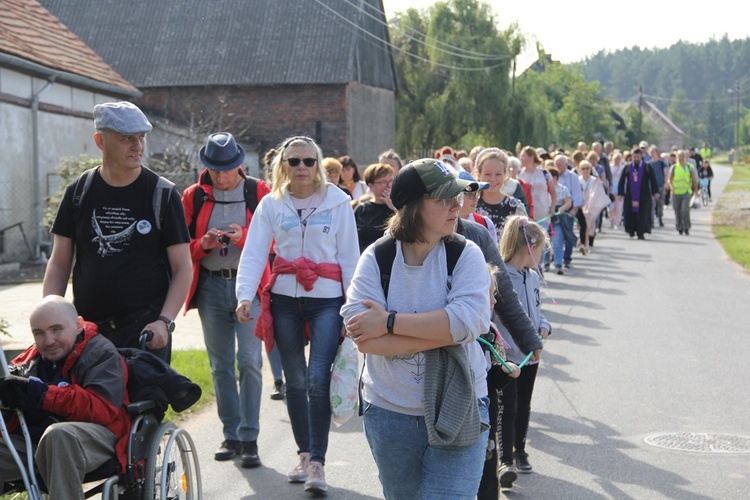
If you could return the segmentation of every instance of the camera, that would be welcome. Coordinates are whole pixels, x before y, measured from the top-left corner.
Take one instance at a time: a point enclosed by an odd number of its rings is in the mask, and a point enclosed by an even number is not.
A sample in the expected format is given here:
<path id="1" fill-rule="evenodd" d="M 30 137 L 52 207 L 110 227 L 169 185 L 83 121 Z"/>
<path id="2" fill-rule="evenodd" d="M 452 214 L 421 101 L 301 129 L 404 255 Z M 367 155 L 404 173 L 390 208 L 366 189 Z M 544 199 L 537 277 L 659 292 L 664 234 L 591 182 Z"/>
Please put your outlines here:
<path id="1" fill-rule="evenodd" d="M 230 242 L 230 237 L 229 235 L 225 233 L 220 236 L 218 240 L 221 245 L 228 245 Z"/>

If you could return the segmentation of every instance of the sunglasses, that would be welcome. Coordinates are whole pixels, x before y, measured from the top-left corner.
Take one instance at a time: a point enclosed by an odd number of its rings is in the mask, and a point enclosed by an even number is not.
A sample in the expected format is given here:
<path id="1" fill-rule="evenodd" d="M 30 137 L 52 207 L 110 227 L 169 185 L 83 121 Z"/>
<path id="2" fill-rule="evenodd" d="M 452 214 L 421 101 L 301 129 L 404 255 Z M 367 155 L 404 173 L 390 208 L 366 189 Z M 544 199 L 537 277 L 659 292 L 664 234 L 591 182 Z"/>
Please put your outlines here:
<path id="1" fill-rule="evenodd" d="M 296 167 L 300 165 L 300 163 L 304 163 L 305 167 L 312 167 L 316 164 L 317 160 L 316 158 L 303 158 L 305 159 L 293 157 L 285 160 L 292 167 Z"/>
<path id="2" fill-rule="evenodd" d="M 454 207 L 454 203 L 457 203 L 458 207 L 462 207 L 464 203 L 464 194 L 463 192 L 456 196 L 456 197 L 444 199 L 439 198 L 425 197 L 428 199 L 434 200 L 442 202 L 443 208 L 450 209 Z"/>

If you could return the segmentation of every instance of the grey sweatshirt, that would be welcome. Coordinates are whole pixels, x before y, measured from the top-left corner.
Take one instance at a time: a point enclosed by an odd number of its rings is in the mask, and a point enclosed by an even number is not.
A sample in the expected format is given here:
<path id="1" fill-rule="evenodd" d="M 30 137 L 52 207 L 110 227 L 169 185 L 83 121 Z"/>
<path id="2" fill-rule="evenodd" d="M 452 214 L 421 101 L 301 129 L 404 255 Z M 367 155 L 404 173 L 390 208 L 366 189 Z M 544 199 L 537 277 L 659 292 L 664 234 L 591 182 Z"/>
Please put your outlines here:
<path id="1" fill-rule="evenodd" d="M 444 309 L 449 317 L 451 335 L 456 343 L 465 345 L 474 376 L 474 387 L 477 398 L 487 396 L 485 359 L 476 337 L 489 329 L 489 294 L 490 278 L 481 251 L 474 243 L 468 240 L 453 272 L 451 290 L 447 286 L 448 281 L 445 248 L 441 242 L 431 250 L 421 267 L 405 265 L 400 241 L 398 242 L 389 285 L 389 300 L 386 304 L 373 247 L 368 247 L 362 255 L 347 293 L 347 300 L 341 310 L 345 322 L 366 308 L 360 303 L 367 298 L 381 304 L 385 309 L 405 313 L 418 313 Z M 393 356 L 367 355 L 362 377 L 364 385 L 363 398 L 376 406 L 400 413 L 417 416 L 424 415 L 424 397 L 425 355 L 421 352 L 413 355 Z"/>
<path id="2" fill-rule="evenodd" d="M 541 312 L 540 278 L 536 271 L 527 269 L 523 270 L 519 270 L 506 262 L 505 266 L 511 281 L 522 305 L 534 325 L 537 332 L 542 328 L 547 328 L 551 333 L 551 327 L 549 323 Z M 506 349 L 507 359 L 517 364 L 521 363 L 525 357 L 524 353 L 520 350 L 503 324 L 497 325 L 502 337 L 509 345 L 511 349 Z"/>

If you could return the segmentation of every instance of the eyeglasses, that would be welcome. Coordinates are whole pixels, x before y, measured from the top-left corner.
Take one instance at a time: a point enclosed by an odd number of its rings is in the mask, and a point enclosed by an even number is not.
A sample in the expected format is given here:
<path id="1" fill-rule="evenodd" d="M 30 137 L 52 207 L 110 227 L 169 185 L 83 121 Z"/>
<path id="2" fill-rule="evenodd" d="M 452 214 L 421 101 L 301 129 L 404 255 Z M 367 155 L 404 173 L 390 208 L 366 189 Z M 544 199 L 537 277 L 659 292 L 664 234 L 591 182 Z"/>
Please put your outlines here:
<path id="1" fill-rule="evenodd" d="M 316 158 L 306 158 L 302 159 L 302 158 L 291 157 L 286 159 L 286 160 L 291 167 L 296 167 L 300 165 L 300 163 L 304 163 L 305 167 L 312 167 L 316 164 L 317 160 Z"/>
<path id="2" fill-rule="evenodd" d="M 479 196 L 479 192 L 477 191 L 473 192 L 469 192 L 463 193 L 463 195 L 465 199 L 472 199 L 470 200 L 478 199 Z"/>
<path id="3" fill-rule="evenodd" d="M 391 180 L 381 180 L 373 182 L 373 184 L 380 186 L 389 186 L 393 184 L 393 179 L 389 179 Z"/>
<path id="4" fill-rule="evenodd" d="M 456 196 L 456 197 L 444 199 L 438 198 L 427 197 L 425 198 L 440 201 L 445 209 L 450 209 L 454 207 L 454 202 L 459 206 L 457 207 L 462 207 L 464 203 L 464 194 L 463 192 Z"/>

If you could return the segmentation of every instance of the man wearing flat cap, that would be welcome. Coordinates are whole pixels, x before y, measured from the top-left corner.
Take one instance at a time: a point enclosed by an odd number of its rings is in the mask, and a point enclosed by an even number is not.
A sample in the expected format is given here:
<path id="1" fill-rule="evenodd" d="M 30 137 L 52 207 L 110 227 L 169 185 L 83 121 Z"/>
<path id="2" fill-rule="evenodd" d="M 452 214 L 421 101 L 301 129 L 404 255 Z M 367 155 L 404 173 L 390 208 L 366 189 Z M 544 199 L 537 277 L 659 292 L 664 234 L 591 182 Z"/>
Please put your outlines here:
<path id="1" fill-rule="evenodd" d="M 140 108 L 128 102 L 110 102 L 94 106 L 95 143 L 102 152 L 102 164 L 86 172 L 67 187 L 51 231 L 54 235 L 53 250 L 48 263 L 43 286 L 43 294 L 64 296 L 72 269 L 74 303 L 80 314 L 98 325 L 99 333 L 110 339 L 117 347 L 138 347 L 141 333 L 149 330 L 154 336 L 145 346 L 169 363 L 171 355 L 171 334 L 174 329 L 174 321 L 187 295 L 192 278 L 188 231 L 179 194 L 172 183 L 141 165 L 147 135 L 153 128 Z"/>

